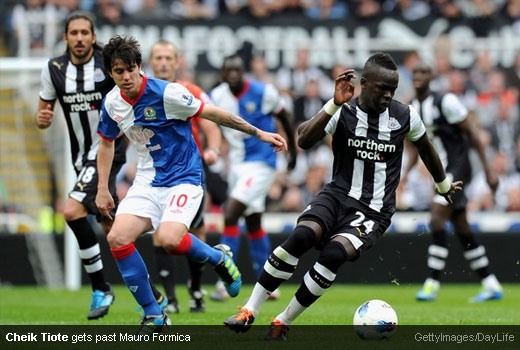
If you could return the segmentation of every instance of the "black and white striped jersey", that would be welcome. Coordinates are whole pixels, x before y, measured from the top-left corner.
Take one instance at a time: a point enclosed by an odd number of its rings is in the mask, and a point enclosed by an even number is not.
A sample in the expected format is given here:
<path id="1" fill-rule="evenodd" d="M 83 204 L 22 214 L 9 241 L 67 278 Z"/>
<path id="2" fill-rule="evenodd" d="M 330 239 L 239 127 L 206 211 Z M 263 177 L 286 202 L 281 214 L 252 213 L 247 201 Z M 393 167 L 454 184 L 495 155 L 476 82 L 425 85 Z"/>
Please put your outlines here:
<path id="1" fill-rule="evenodd" d="M 471 172 L 469 156 L 470 143 L 464 133 L 456 126 L 466 119 L 468 113 L 467 109 L 454 94 L 450 93 L 444 94 L 433 92 L 423 102 L 414 99 L 411 104 L 419 112 L 424 123 L 429 136 L 438 152 L 447 174 L 450 174 L 455 178 L 451 180 L 459 180 L 468 181 L 471 177 Z"/>
<path id="2" fill-rule="evenodd" d="M 325 129 L 326 133 L 333 135 L 332 146 L 334 157 L 332 180 L 323 190 L 337 196 L 349 205 L 355 206 L 361 203 L 358 209 L 370 208 L 382 217 L 387 218 L 395 212 L 395 194 L 400 178 L 404 138 L 415 141 L 422 137 L 426 132 L 423 122 L 414 108 L 392 99 L 390 106 L 382 114 L 372 113 L 367 113 L 359 108 L 357 97 L 342 106 L 330 120 Z"/>
<path id="3" fill-rule="evenodd" d="M 113 80 L 104 70 L 101 50 L 95 50 L 92 58 L 86 63 L 82 65 L 74 65 L 67 54 L 50 59 L 42 71 L 42 88 L 40 92 L 40 98 L 45 101 L 53 101 L 58 98 L 62 107 L 68 128 L 73 165 L 77 173 L 81 170 L 85 163 L 96 159 L 99 143 L 99 137 L 97 130 L 103 98 L 114 86 Z M 126 142 L 123 138 L 117 138 L 115 146 L 114 162 L 125 162 Z"/>

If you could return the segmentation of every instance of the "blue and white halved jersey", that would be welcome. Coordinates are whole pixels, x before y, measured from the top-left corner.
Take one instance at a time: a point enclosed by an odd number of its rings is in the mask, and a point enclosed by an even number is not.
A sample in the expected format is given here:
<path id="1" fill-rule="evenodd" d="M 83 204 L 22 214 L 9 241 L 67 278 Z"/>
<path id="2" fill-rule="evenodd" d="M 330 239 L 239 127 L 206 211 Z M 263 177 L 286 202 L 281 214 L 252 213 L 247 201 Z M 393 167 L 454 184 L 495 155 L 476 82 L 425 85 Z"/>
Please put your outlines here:
<path id="1" fill-rule="evenodd" d="M 122 130 L 136 148 L 138 157 L 137 172 L 135 182 L 145 183 L 155 187 L 171 187 L 180 184 L 192 184 L 197 186 L 203 184 L 203 176 L 201 158 L 197 147 L 192 135 L 190 118 L 199 115 L 202 111 L 204 103 L 196 98 L 182 85 L 144 76 L 139 93 L 132 101 L 116 86 L 108 93 L 104 100 L 98 132 L 103 139 L 114 140 Z"/>
<path id="2" fill-rule="evenodd" d="M 266 84 L 252 80 L 246 80 L 242 91 L 236 97 L 231 91 L 228 84 L 224 82 L 213 89 L 210 94 L 211 99 L 215 105 L 238 115 L 254 126 L 267 132 L 276 132 L 276 125 L 273 117 L 273 113 L 277 112 L 280 104 L 278 92 L 271 84 Z M 230 159 L 233 164 L 255 161 L 262 161 L 275 168 L 277 155 L 273 152 L 273 148 L 267 143 L 262 142 L 255 137 L 227 127 L 222 127 L 223 134 L 230 146 Z"/>

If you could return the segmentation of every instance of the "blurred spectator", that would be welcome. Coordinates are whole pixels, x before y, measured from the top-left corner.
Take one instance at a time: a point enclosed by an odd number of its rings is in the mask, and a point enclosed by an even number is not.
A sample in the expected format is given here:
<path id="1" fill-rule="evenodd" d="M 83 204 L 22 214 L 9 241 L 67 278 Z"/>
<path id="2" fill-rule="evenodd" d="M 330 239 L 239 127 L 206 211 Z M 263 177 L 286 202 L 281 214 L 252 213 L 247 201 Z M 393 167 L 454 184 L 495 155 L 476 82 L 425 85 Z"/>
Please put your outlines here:
<path id="1" fill-rule="evenodd" d="M 339 19 L 346 18 L 348 14 L 348 8 L 347 4 L 343 1 L 339 0 L 312 0 L 310 1 L 306 1 L 306 6 L 305 15 L 310 18 L 315 20 L 322 19 Z"/>
<path id="2" fill-rule="evenodd" d="M 420 60 L 419 54 L 415 51 L 412 51 L 405 53 L 403 63 L 398 66 L 399 80 L 399 84 L 394 96 L 394 99 L 401 101 L 411 101 L 415 95 L 415 92 L 412 80 L 412 72 L 413 68 Z"/>
<path id="3" fill-rule="evenodd" d="M 303 122 L 311 119 L 314 115 L 318 113 L 325 103 L 326 101 L 320 97 L 319 85 L 318 81 L 314 80 L 308 80 L 305 85 L 304 95 L 297 98 L 294 102 L 294 113 L 295 126 L 297 126 Z"/>
<path id="4" fill-rule="evenodd" d="M 467 186 L 466 193 L 468 197 L 468 211 L 479 211 L 500 210 L 505 211 L 518 210 L 518 198 L 513 197 L 520 192 L 520 173 L 509 170 L 508 165 L 510 161 L 505 153 L 497 152 L 494 157 L 493 162 L 493 167 L 499 178 L 499 185 L 494 197 L 487 184 L 483 172 L 478 173 L 473 179 L 471 183 Z"/>
<path id="5" fill-rule="evenodd" d="M 512 22 L 516 22 L 520 28 L 520 1 L 516 0 L 507 0 L 503 7 L 501 11 L 501 15 L 508 19 Z"/>
<path id="6" fill-rule="evenodd" d="M 444 17 L 448 19 L 456 19 L 461 17 L 462 13 L 460 9 L 456 3 L 454 3 L 454 0 L 432 0 L 432 14 L 436 17 L 440 16 Z"/>
<path id="7" fill-rule="evenodd" d="M 313 67 L 309 67 L 308 60 L 309 51 L 305 48 L 301 48 L 297 50 L 296 67 L 292 68 L 283 67 L 279 69 L 276 78 L 277 86 L 281 93 L 286 93 L 294 97 L 303 96 L 305 84 L 308 80 L 314 80 L 318 81 L 322 78 L 323 74 L 319 69 Z"/>
<path id="8" fill-rule="evenodd" d="M 434 193 L 434 187 L 429 173 L 423 162 L 419 161 L 415 167 L 411 170 L 406 179 L 402 178 L 401 183 L 406 185 L 404 187 L 399 186 L 397 193 L 397 207 L 399 210 L 420 211 L 429 211 Z"/>
<path id="9" fill-rule="evenodd" d="M 498 9 L 498 5 L 502 4 L 504 0 L 457 0 L 457 4 L 461 10 L 464 17 L 468 18 L 470 22 L 474 24 L 472 27 L 477 36 L 486 36 L 493 22 L 493 15 Z"/>
<path id="10" fill-rule="evenodd" d="M 519 50 L 516 55 L 514 65 L 509 68 L 505 71 L 506 81 L 506 86 L 514 91 L 517 97 L 517 99 L 520 95 L 520 50 Z M 520 4 L 520 0 L 518 3 Z"/>
<path id="11" fill-rule="evenodd" d="M 252 57 L 250 64 L 250 72 L 246 74 L 248 78 L 257 80 L 267 84 L 274 84 L 274 79 L 273 75 L 268 71 L 267 64 L 263 55 L 257 54 Z"/>
<path id="12" fill-rule="evenodd" d="M 506 89 L 505 84 L 505 79 L 504 74 L 498 71 L 494 71 L 489 74 L 486 84 L 488 90 L 477 95 L 477 106 L 476 111 L 478 119 L 483 127 L 491 131 L 494 127 L 494 124 L 501 120 L 509 119 L 511 123 L 518 120 L 518 108 L 515 94 L 511 91 Z"/>
<path id="13" fill-rule="evenodd" d="M 332 68 L 328 76 L 324 75 L 320 81 L 320 95 L 323 99 L 327 100 L 334 95 L 335 87 L 335 80 L 341 73 L 347 69 L 346 65 L 342 63 L 336 63 Z M 355 80 L 356 88 L 360 80 L 358 78 L 356 82 Z"/>
<path id="14" fill-rule="evenodd" d="M 123 9 L 124 13 L 135 17 L 140 19 L 151 18 L 157 18 L 157 19 L 166 17 L 168 14 L 167 10 L 163 4 L 160 0 L 125 0 L 123 3 Z"/>
<path id="15" fill-rule="evenodd" d="M 195 19 L 213 19 L 219 14 L 218 0 L 174 0 L 171 4 L 170 10 L 172 15 L 174 18 Z"/>
<path id="16" fill-rule="evenodd" d="M 98 26 L 107 25 L 117 25 L 121 22 L 122 18 L 122 4 L 120 0 L 98 0 L 95 9 L 96 18 Z"/>
<path id="17" fill-rule="evenodd" d="M 58 24 L 59 20 L 58 13 L 55 7 L 43 0 L 26 0 L 23 4 L 20 3 L 15 6 L 12 13 L 12 27 L 15 39 L 13 43 L 18 45 L 16 49 L 17 55 L 21 57 L 36 56 L 48 56 L 52 55 L 52 51 L 58 34 Z"/>
<path id="18" fill-rule="evenodd" d="M 247 11 L 248 5 L 248 0 L 223 0 L 223 6 L 226 11 L 227 12 L 231 14 L 238 14 L 239 12 L 242 14 Z"/>
<path id="19" fill-rule="evenodd" d="M 422 0 L 385 0 L 383 6 L 384 10 L 389 13 L 397 15 L 401 15 L 405 20 L 412 21 L 418 20 L 427 16 L 430 14 L 430 7 L 428 3 Z"/>
<path id="20" fill-rule="evenodd" d="M 450 61 L 449 52 L 439 51 L 435 53 L 435 67 L 434 65 L 435 73 L 435 77 L 430 84 L 432 91 L 436 91 L 441 93 L 445 93 L 450 91 L 450 86 L 449 75 L 452 69 Z"/>
<path id="21" fill-rule="evenodd" d="M 494 66 L 492 61 L 490 55 L 489 51 L 485 50 L 478 53 L 475 65 L 470 69 L 469 76 L 469 88 L 474 90 L 478 93 L 488 90 L 488 77 L 490 73 L 494 70 Z"/>
<path id="22" fill-rule="evenodd" d="M 361 18 L 371 18 L 378 17 L 381 12 L 381 6 L 379 2 L 375 0 L 352 0 L 352 6 L 356 9 L 352 12 Z"/>

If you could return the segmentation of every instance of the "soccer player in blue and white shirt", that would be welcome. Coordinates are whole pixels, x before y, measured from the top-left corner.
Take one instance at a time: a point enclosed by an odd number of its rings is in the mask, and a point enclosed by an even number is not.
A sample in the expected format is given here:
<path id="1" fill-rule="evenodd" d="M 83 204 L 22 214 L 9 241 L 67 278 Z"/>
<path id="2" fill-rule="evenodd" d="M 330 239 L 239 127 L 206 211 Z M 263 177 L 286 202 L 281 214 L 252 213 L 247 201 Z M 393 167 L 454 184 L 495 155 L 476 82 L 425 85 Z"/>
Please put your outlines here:
<path id="1" fill-rule="evenodd" d="M 238 223 L 241 216 L 245 218 L 251 258 L 255 272 L 259 277 L 271 250 L 269 239 L 261 225 L 261 218 L 265 208 L 265 203 L 268 192 L 276 177 L 276 156 L 267 145 L 254 138 L 229 128 L 222 128 L 223 134 L 229 145 L 229 156 L 231 164 L 228 179 L 230 191 L 225 210 L 225 225 L 220 242 L 230 246 L 236 259 L 240 241 L 240 231 Z M 224 60 L 222 71 L 223 82 L 211 91 L 211 98 L 215 105 L 239 115 L 253 125 L 267 131 L 276 131 L 275 117 L 280 121 L 288 140 L 288 147 L 290 151 L 288 162 L 288 171 L 294 168 L 296 160 L 296 149 L 292 129 L 287 114 L 281 105 L 278 92 L 274 86 L 257 81 L 244 78 L 245 67 L 242 58 L 236 54 Z M 215 300 L 222 300 L 227 297 L 218 283 L 216 293 L 212 293 L 211 298 Z M 278 294 L 276 290 L 271 296 Z"/>
<path id="2" fill-rule="evenodd" d="M 103 50 L 104 64 L 117 86 L 106 96 L 98 129 L 101 138 L 98 155 L 99 182 L 96 203 L 101 212 L 107 217 L 114 204 L 107 185 L 114 150 L 113 140 L 123 131 L 136 148 L 138 155 L 138 164 L 136 178 L 127 195 L 118 208 L 113 226 L 107 237 L 111 250 L 124 280 L 136 300 L 144 309 L 143 325 L 151 325 L 153 331 L 160 331 L 163 325 L 169 324 L 169 319 L 156 302 L 148 282 L 148 270 L 133 243 L 143 233 L 154 230 L 162 246 L 172 254 L 185 255 L 192 260 L 209 263 L 223 280 L 231 297 L 238 295 L 241 285 L 240 273 L 224 246 L 212 248 L 187 231 L 198 209 L 203 196 L 203 175 L 201 158 L 191 132 L 190 118 L 198 116 L 252 135 L 274 147 L 274 152 L 287 149 L 286 141 L 279 135 L 262 131 L 237 116 L 214 106 L 208 105 L 197 99 L 182 85 L 148 77 L 141 74 L 142 57 L 137 41 L 133 38 L 114 36 Z"/>

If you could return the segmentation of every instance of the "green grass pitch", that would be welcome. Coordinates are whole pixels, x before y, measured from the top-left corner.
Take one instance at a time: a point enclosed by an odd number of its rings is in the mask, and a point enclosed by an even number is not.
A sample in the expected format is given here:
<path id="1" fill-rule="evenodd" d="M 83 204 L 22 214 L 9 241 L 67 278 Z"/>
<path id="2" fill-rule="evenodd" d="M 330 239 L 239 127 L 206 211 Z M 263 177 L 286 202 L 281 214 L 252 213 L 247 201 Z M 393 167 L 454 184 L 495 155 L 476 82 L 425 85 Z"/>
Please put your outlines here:
<path id="1" fill-rule="evenodd" d="M 505 296 L 503 300 L 471 305 L 467 300 L 479 291 L 479 284 L 446 284 L 442 286 L 438 300 L 434 302 L 418 302 L 413 298 L 420 285 L 359 285 L 337 284 L 299 317 L 296 324 L 303 325 L 351 325 L 354 312 L 364 301 L 372 299 L 381 299 L 391 304 L 396 311 L 401 325 L 520 325 L 520 284 L 504 284 Z M 139 323 L 139 316 L 135 310 L 137 305 L 125 286 L 115 286 L 116 299 L 107 316 L 100 320 L 88 321 L 86 317 L 90 300 L 90 290 L 85 287 L 78 291 L 54 290 L 35 287 L 0 287 L 0 325 L 21 325 L 25 324 L 44 325 L 95 325 L 100 324 L 123 325 L 135 325 Z M 245 304 L 253 285 L 245 285 L 237 298 L 220 303 L 211 301 L 206 296 L 206 312 L 201 314 L 189 314 L 188 295 L 185 287 L 179 284 L 177 292 L 180 303 L 181 313 L 172 315 L 172 324 L 185 325 L 219 325 L 227 317 L 237 312 L 237 306 Z M 282 296 L 280 300 L 266 302 L 254 324 L 267 325 L 271 319 L 284 309 L 297 289 L 298 285 L 285 285 L 281 288 Z M 206 290 L 211 291 L 213 286 L 206 285 Z"/>

